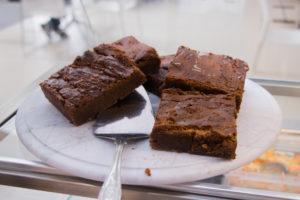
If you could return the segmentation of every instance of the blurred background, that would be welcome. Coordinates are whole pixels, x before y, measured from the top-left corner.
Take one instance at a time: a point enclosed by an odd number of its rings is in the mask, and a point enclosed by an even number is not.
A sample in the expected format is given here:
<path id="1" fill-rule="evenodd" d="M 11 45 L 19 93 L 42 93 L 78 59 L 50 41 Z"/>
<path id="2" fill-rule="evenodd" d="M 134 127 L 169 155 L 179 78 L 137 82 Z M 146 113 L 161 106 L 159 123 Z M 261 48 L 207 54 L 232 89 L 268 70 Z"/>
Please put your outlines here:
<path id="1" fill-rule="evenodd" d="M 110 43 L 125 36 L 132 35 L 142 42 L 154 47 L 160 55 L 175 54 L 179 45 L 185 45 L 193 49 L 201 51 L 227 55 L 244 60 L 249 64 L 250 70 L 247 75 L 250 77 L 291 81 L 299 84 L 300 74 L 300 0 L 294 0 L 81 0 L 16 0 L 12 1 L 0 0 L 0 113 L 10 104 L 9 103 L 35 82 L 35 86 L 58 69 L 72 62 L 76 56 L 100 43 Z M 299 130 L 300 109 L 299 102 L 299 97 L 274 96 L 282 108 L 284 120 L 282 124 L 284 128 Z M 14 189 L 2 186 L 0 190 L 1 196 L 11 197 L 11 199 L 20 199 L 20 193 L 15 193 Z M 71 196 L 43 192 L 45 199 L 71 199 Z M 40 195 L 38 191 L 32 192 L 23 190 L 22 198 L 34 199 Z"/>
<path id="2" fill-rule="evenodd" d="M 30 83 L 52 68 L 60 68 L 69 63 L 78 55 L 84 51 L 100 43 L 109 43 L 128 35 L 132 35 L 141 41 L 156 48 L 159 54 L 163 55 L 176 53 L 178 46 L 183 45 L 202 51 L 228 55 L 245 60 L 250 66 L 249 76 L 294 80 L 298 80 L 300 76 L 299 64 L 300 58 L 300 31 L 299 27 L 300 19 L 300 1 L 296 0 L 82 0 L 51 0 L 28 0 L 16 1 L 0 0 L 0 104 L 12 96 L 20 92 Z M 59 21 L 58 30 L 63 32 L 64 36 L 46 26 L 54 19 Z"/>

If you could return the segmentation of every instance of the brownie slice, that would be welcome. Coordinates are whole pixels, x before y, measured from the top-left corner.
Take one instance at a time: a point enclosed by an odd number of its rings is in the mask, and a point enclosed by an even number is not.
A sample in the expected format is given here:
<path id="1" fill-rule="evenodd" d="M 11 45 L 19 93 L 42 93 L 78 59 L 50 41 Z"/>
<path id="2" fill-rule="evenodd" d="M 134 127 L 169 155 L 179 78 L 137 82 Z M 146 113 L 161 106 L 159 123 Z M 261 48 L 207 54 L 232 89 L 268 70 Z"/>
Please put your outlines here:
<path id="1" fill-rule="evenodd" d="M 219 93 L 228 94 L 233 93 L 236 97 L 237 109 L 239 109 L 242 97 L 246 73 L 249 69 L 247 64 L 243 61 L 238 59 L 234 59 L 228 56 L 222 55 L 217 55 L 210 53 L 203 53 L 181 46 L 180 46 L 174 59 L 170 64 L 168 72 L 165 77 L 164 88 L 180 88 L 184 90 L 197 90 L 206 93 Z"/>
<path id="2" fill-rule="evenodd" d="M 41 83 L 40 85 L 45 95 L 52 104 L 66 117 L 75 125 L 80 125 L 96 117 L 98 113 L 106 109 L 114 104 L 120 99 L 124 98 L 136 88 L 145 82 L 146 79 L 144 74 L 137 68 L 131 59 L 127 57 L 124 53 L 111 45 L 102 44 L 94 48 L 95 52 L 91 51 L 86 51 L 83 56 L 77 57 L 73 63 L 65 67 L 54 74 L 47 80 Z"/>
<path id="3" fill-rule="evenodd" d="M 147 45 L 140 42 L 135 38 L 133 36 L 129 36 L 121 39 L 111 44 L 114 46 L 125 52 L 127 56 L 128 56 L 133 59 L 137 66 L 146 74 L 152 73 L 155 72 L 159 69 L 160 61 L 159 57 L 155 49 Z"/>
<path id="4" fill-rule="evenodd" d="M 167 75 L 169 65 L 172 60 L 174 59 L 175 55 L 168 55 L 166 56 L 161 56 L 160 58 L 161 62 L 160 63 L 160 67 L 158 71 L 147 75 L 147 81 L 144 85 L 145 88 L 149 91 L 153 93 L 158 96 L 161 96 L 161 87 L 163 83 L 166 73 Z"/>
<path id="5" fill-rule="evenodd" d="M 235 159 L 235 151 L 237 144 L 236 115 L 236 107 L 235 96 L 232 94 L 204 94 L 197 91 L 183 91 L 179 89 L 172 88 L 163 90 L 161 100 L 154 127 L 150 136 L 150 144 L 153 149 L 170 151 L 183 152 L 194 154 L 213 156 L 229 159 Z"/>

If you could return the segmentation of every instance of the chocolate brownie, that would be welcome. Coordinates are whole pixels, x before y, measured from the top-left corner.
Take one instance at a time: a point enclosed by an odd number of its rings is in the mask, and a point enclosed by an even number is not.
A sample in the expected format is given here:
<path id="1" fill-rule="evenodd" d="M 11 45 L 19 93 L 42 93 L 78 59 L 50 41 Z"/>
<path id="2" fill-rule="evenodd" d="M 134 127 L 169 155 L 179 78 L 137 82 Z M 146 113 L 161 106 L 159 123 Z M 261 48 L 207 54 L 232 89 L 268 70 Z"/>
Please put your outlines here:
<path id="1" fill-rule="evenodd" d="M 170 64 L 168 72 L 165 77 L 164 88 L 180 88 L 184 90 L 196 90 L 208 93 L 219 93 L 228 94 L 232 93 L 236 96 L 237 106 L 238 110 L 241 102 L 246 74 L 249 68 L 247 64 L 243 61 L 238 59 L 234 59 L 228 56 L 222 55 L 217 55 L 210 53 L 204 53 L 181 46 L 180 46 L 174 59 Z"/>
<path id="2" fill-rule="evenodd" d="M 162 150 L 181 152 L 187 152 L 187 153 L 220 157 L 228 159 L 235 159 L 235 150 L 237 145 L 236 114 L 236 107 L 235 96 L 232 94 L 204 94 L 197 91 L 183 91 L 179 89 L 171 88 L 163 90 L 162 96 L 154 127 L 150 136 L 150 144 L 153 149 Z"/>
<path id="3" fill-rule="evenodd" d="M 114 46 L 125 52 L 127 56 L 128 56 L 133 59 L 137 66 L 146 74 L 152 73 L 155 72 L 159 69 L 160 61 L 159 57 L 155 49 L 147 45 L 140 42 L 135 38 L 133 36 L 130 36 L 123 38 L 111 44 Z"/>
<path id="4" fill-rule="evenodd" d="M 161 87 L 163 83 L 165 76 L 168 71 L 168 69 L 170 62 L 174 59 L 175 55 L 168 55 L 166 56 L 161 56 L 160 58 L 161 62 L 160 63 L 160 67 L 158 71 L 147 75 L 147 81 L 144 85 L 145 88 L 149 91 L 157 95 L 157 96 L 161 96 Z"/>
<path id="5" fill-rule="evenodd" d="M 83 56 L 77 57 L 73 63 L 65 67 L 54 74 L 47 80 L 41 83 L 40 85 L 45 95 L 52 104 L 66 117 L 75 125 L 80 125 L 96 117 L 98 113 L 115 104 L 120 99 L 124 98 L 136 88 L 145 82 L 146 78 L 144 74 L 137 68 L 131 59 L 127 57 L 124 53 L 111 45 L 102 44 L 94 48 L 95 51 L 86 51 Z"/>

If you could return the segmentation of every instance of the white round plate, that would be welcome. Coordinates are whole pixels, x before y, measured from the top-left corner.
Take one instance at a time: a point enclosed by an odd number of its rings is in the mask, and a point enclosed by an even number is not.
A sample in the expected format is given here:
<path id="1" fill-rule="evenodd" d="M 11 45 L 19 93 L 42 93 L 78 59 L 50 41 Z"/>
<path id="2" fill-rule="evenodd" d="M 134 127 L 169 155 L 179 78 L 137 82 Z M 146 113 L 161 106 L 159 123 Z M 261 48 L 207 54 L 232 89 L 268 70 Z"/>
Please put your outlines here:
<path id="1" fill-rule="evenodd" d="M 246 80 L 242 104 L 237 120 L 238 138 L 238 146 L 236 152 L 236 159 L 232 160 L 227 160 L 219 158 L 171 152 L 153 150 L 149 145 L 149 140 L 140 141 L 138 143 L 126 146 L 123 153 L 122 160 L 122 183 L 127 184 L 142 185 L 169 184 L 193 181 L 216 176 L 240 167 L 255 159 L 268 149 L 273 143 L 281 129 L 281 112 L 278 105 L 272 96 L 264 89 L 250 80 Z M 44 162 L 56 168 L 75 175 L 90 179 L 103 181 L 112 163 L 115 148 L 113 143 L 96 138 L 92 132 L 93 121 L 77 127 L 71 124 L 44 96 L 41 90 L 37 89 L 29 96 L 20 107 L 17 113 L 16 122 L 16 126 L 19 138 L 30 151 Z M 145 174 L 145 168 L 149 168 L 151 172 L 151 177 Z"/>

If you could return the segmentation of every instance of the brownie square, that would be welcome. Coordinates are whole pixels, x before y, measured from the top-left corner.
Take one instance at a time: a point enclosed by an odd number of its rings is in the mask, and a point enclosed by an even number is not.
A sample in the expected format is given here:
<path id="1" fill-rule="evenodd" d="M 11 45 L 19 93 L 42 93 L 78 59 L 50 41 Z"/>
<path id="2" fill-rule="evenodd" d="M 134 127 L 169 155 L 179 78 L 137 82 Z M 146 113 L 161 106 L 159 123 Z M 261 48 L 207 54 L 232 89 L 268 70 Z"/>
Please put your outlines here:
<path id="1" fill-rule="evenodd" d="M 207 93 L 211 93 L 234 94 L 236 97 L 237 109 L 239 109 L 242 97 L 246 73 L 249 69 L 247 64 L 243 61 L 238 59 L 234 59 L 228 56 L 222 55 L 217 55 L 210 53 L 204 53 L 181 46 L 180 46 L 174 59 L 170 64 L 168 72 L 165 77 L 164 88 L 180 88 L 184 90 L 195 90 Z"/>
<path id="2" fill-rule="evenodd" d="M 232 94 L 204 94 L 197 91 L 183 91 L 179 89 L 172 88 L 163 90 L 160 104 L 153 129 L 150 136 L 150 144 L 153 149 L 170 151 L 183 152 L 202 155 L 215 156 L 227 159 L 235 159 L 235 151 L 237 144 L 236 115 L 236 107 L 235 96 Z"/>
<path id="3" fill-rule="evenodd" d="M 161 87 L 163 83 L 166 73 L 167 75 L 169 65 L 172 60 L 174 59 L 175 55 L 168 55 L 166 56 L 161 56 L 160 58 L 161 62 L 160 63 L 160 67 L 158 71 L 147 75 L 147 81 L 144 85 L 145 88 L 149 91 L 153 93 L 158 96 L 161 96 Z"/>
<path id="4" fill-rule="evenodd" d="M 147 45 L 138 41 L 135 37 L 131 36 L 127 36 L 111 44 L 114 46 L 125 52 L 127 56 L 128 56 L 132 59 L 133 59 L 137 66 L 138 67 L 146 74 L 152 73 L 157 71 L 159 69 L 160 61 L 159 57 L 155 49 L 154 48 Z"/>
<path id="5" fill-rule="evenodd" d="M 127 57 L 124 53 L 111 45 L 102 44 L 94 48 L 95 51 L 86 51 L 83 56 L 77 57 L 73 63 L 63 68 L 54 74 L 48 79 L 41 83 L 40 85 L 47 99 L 67 118 L 75 125 L 80 125 L 96 117 L 98 113 L 115 104 L 120 99 L 124 98 L 136 88 L 145 82 L 146 78 L 144 74 L 137 68 L 131 59 Z"/>

